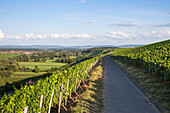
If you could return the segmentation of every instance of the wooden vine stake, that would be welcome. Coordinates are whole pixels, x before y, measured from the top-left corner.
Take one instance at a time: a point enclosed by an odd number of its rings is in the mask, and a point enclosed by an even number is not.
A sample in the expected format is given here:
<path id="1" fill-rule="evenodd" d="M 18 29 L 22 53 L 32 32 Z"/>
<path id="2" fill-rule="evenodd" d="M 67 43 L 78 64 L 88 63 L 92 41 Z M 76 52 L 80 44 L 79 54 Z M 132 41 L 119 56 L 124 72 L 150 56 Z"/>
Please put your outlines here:
<path id="1" fill-rule="evenodd" d="M 66 96 L 68 94 L 68 90 L 69 84 L 69 80 L 68 78 L 67 85 L 67 90 L 66 88 L 67 92 L 66 90 Z M 65 106 L 67 103 L 67 101 L 65 101 Z"/>
<path id="2" fill-rule="evenodd" d="M 77 87 L 78 75 L 78 71 L 77 74 L 76 81 L 75 92 L 76 92 Z"/>
<path id="3" fill-rule="evenodd" d="M 48 113 L 50 113 L 52 101 L 53 96 L 54 92 L 54 85 L 53 88 L 50 100 L 49 108 Z"/>
<path id="4" fill-rule="evenodd" d="M 66 107 L 63 105 L 62 105 L 65 110 L 68 111 Z"/>
<path id="5" fill-rule="evenodd" d="M 63 87 L 63 82 L 61 86 L 60 93 L 59 104 L 58 109 L 58 113 L 60 113 L 61 104 L 61 100 Z"/>
<path id="6" fill-rule="evenodd" d="M 28 107 L 28 106 L 24 108 L 24 113 L 27 113 Z"/>
<path id="7" fill-rule="evenodd" d="M 83 88 L 81 86 L 81 79 L 80 82 L 79 86 L 82 91 L 83 91 Z"/>
<path id="8" fill-rule="evenodd" d="M 75 93 L 78 97 L 79 96 L 77 92 L 76 91 L 78 87 L 77 83 L 78 81 L 78 71 L 77 73 L 76 84 L 75 89 Z"/>
<path id="9" fill-rule="evenodd" d="M 74 99 L 71 97 L 72 91 L 72 87 L 70 90 L 69 98 L 73 100 L 74 103 Z"/>
<path id="10" fill-rule="evenodd" d="M 43 100 L 43 95 L 41 95 L 40 103 L 39 108 L 40 106 L 40 112 L 38 113 L 41 113 L 42 102 Z"/>

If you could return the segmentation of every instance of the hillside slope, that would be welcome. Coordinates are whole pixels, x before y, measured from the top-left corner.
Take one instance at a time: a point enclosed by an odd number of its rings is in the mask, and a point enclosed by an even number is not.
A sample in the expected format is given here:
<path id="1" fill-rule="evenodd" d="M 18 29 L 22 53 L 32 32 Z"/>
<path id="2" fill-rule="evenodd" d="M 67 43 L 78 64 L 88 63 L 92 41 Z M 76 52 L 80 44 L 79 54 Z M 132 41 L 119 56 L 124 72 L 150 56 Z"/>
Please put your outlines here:
<path id="1" fill-rule="evenodd" d="M 123 60 L 128 63 L 136 66 L 140 66 L 144 68 L 150 73 L 156 76 L 161 76 L 163 77 L 165 81 L 170 80 L 170 46 L 170 40 L 165 40 L 167 41 L 164 41 L 156 43 L 143 46 L 130 49 L 124 51 L 116 52 L 112 54 L 112 57 L 117 58 Z"/>

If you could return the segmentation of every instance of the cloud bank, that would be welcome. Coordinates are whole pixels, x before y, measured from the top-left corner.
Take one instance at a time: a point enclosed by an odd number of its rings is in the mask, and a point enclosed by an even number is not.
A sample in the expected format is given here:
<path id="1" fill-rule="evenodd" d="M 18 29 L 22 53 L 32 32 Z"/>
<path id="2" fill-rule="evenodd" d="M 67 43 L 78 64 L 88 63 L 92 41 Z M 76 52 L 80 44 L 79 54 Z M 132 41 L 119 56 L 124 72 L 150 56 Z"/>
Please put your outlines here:
<path id="1" fill-rule="evenodd" d="M 167 30 L 154 31 L 148 32 L 144 32 L 130 31 L 122 32 L 124 31 L 116 31 L 118 32 L 112 31 L 109 32 L 104 36 L 109 37 L 116 39 L 135 39 L 150 38 L 170 38 L 170 29 L 165 29 Z"/>
<path id="2" fill-rule="evenodd" d="M 67 39 L 72 40 L 88 40 L 107 41 L 124 40 L 132 40 L 134 41 L 140 39 L 150 39 L 159 38 L 157 39 L 166 38 L 170 38 L 170 29 L 154 31 L 147 32 L 129 31 L 109 31 L 103 34 L 93 34 L 83 33 L 85 32 L 75 34 L 61 33 L 53 33 L 49 34 L 45 33 L 39 34 L 28 33 L 19 35 L 8 35 L 2 32 L 1 28 L 0 30 L 0 40 L 30 40 L 34 39 L 38 40 L 49 39 L 56 39 L 54 40 L 60 39 L 68 41 L 67 40 Z"/>
<path id="3" fill-rule="evenodd" d="M 3 39 L 16 39 L 20 40 L 29 39 L 44 39 L 48 38 L 59 39 L 71 39 L 75 38 L 84 39 L 88 39 L 93 37 L 92 35 L 85 33 L 81 32 L 83 33 L 76 34 L 74 34 L 60 33 L 62 34 L 58 33 L 48 34 L 44 33 L 42 34 L 38 34 L 36 35 L 32 33 L 28 33 L 19 35 L 5 35 L 2 31 L 1 29 L 0 32 L 0 37 L 1 41 Z"/>

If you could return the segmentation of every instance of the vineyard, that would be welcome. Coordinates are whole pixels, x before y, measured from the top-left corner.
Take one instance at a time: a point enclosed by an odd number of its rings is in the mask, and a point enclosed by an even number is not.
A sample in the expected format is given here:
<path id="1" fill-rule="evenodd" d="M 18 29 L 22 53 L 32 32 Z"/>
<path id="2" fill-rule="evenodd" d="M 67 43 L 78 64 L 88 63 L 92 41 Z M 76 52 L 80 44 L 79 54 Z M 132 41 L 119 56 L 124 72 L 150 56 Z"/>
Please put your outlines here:
<path id="1" fill-rule="evenodd" d="M 99 59 L 100 58 L 97 57 L 90 59 L 80 63 L 68 68 L 54 72 L 52 76 L 48 77 L 44 80 L 42 79 L 32 85 L 26 85 L 19 90 L 15 89 L 15 94 L 3 96 L 0 101 L 0 111 L 5 112 L 9 112 L 13 113 L 14 112 L 19 113 L 24 111 L 25 109 L 28 113 L 37 112 L 50 112 L 51 106 L 58 106 L 59 109 L 63 104 L 68 102 L 67 101 L 68 97 L 72 98 L 71 97 L 72 92 L 76 92 L 77 88 L 80 87 L 80 83 L 84 83 L 85 80 L 89 78 L 88 72 L 95 66 Z"/>
<path id="2" fill-rule="evenodd" d="M 51 76 L 44 78 L 46 79 L 41 79 L 31 85 L 29 84 L 21 87 L 21 89 L 15 89 L 15 93 L 11 94 L 6 94 L 1 98 L 0 103 L 0 111 L 3 113 L 9 112 L 10 113 L 16 112 L 17 113 L 23 112 L 27 113 L 38 112 L 46 112 L 50 113 L 52 107 L 58 108 L 59 113 L 62 106 L 64 108 L 67 103 L 68 99 L 71 99 L 73 93 L 76 94 L 79 87 L 81 90 L 81 84 L 86 84 L 86 82 L 90 77 L 89 73 L 98 62 L 100 58 L 95 56 L 105 56 L 111 53 L 111 57 L 114 59 L 117 59 L 129 65 L 132 65 L 136 67 L 141 67 L 151 74 L 159 78 L 164 81 L 170 81 L 170 40 L 164 41 L 148 45 L 134 48 L 128 48 L 124 49 L 118 48 L 97 48 L 98 52 L 94 49 L 92 55 L 79 61 L 71 63 L 67 66 L 60 69 L 61 70 L 55 71 Z M 90 50 L 87 50 L 87 54 L 88 52 Z"/>
<path id="3" fill-rule="evenodd" d="M 112 58 L 116 59 L 121 60 L 124 62 L 128 63 L 130 65 L 139 66 L 143 68 L 148 72 L 155 76 L 160 77 L 162 77 L 165 81 L 169 81 L 170 79 L 170 40 L 165 40 L 167 41 L 164 41 L 148 45 L 135 48 L 122 51 L 119 51 L 112 54 Z"/>

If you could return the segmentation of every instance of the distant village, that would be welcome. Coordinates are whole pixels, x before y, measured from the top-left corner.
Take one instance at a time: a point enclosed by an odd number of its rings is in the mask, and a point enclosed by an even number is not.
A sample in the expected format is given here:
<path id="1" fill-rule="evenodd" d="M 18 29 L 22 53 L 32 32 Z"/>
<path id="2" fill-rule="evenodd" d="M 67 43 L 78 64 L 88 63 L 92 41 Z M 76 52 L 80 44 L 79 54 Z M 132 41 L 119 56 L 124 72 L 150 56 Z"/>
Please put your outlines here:
<path id="1" fill-rule="evenodd" d="M 31 54 L 36 53 L 36 51 L 0 51 L 0 54 Z"/>

